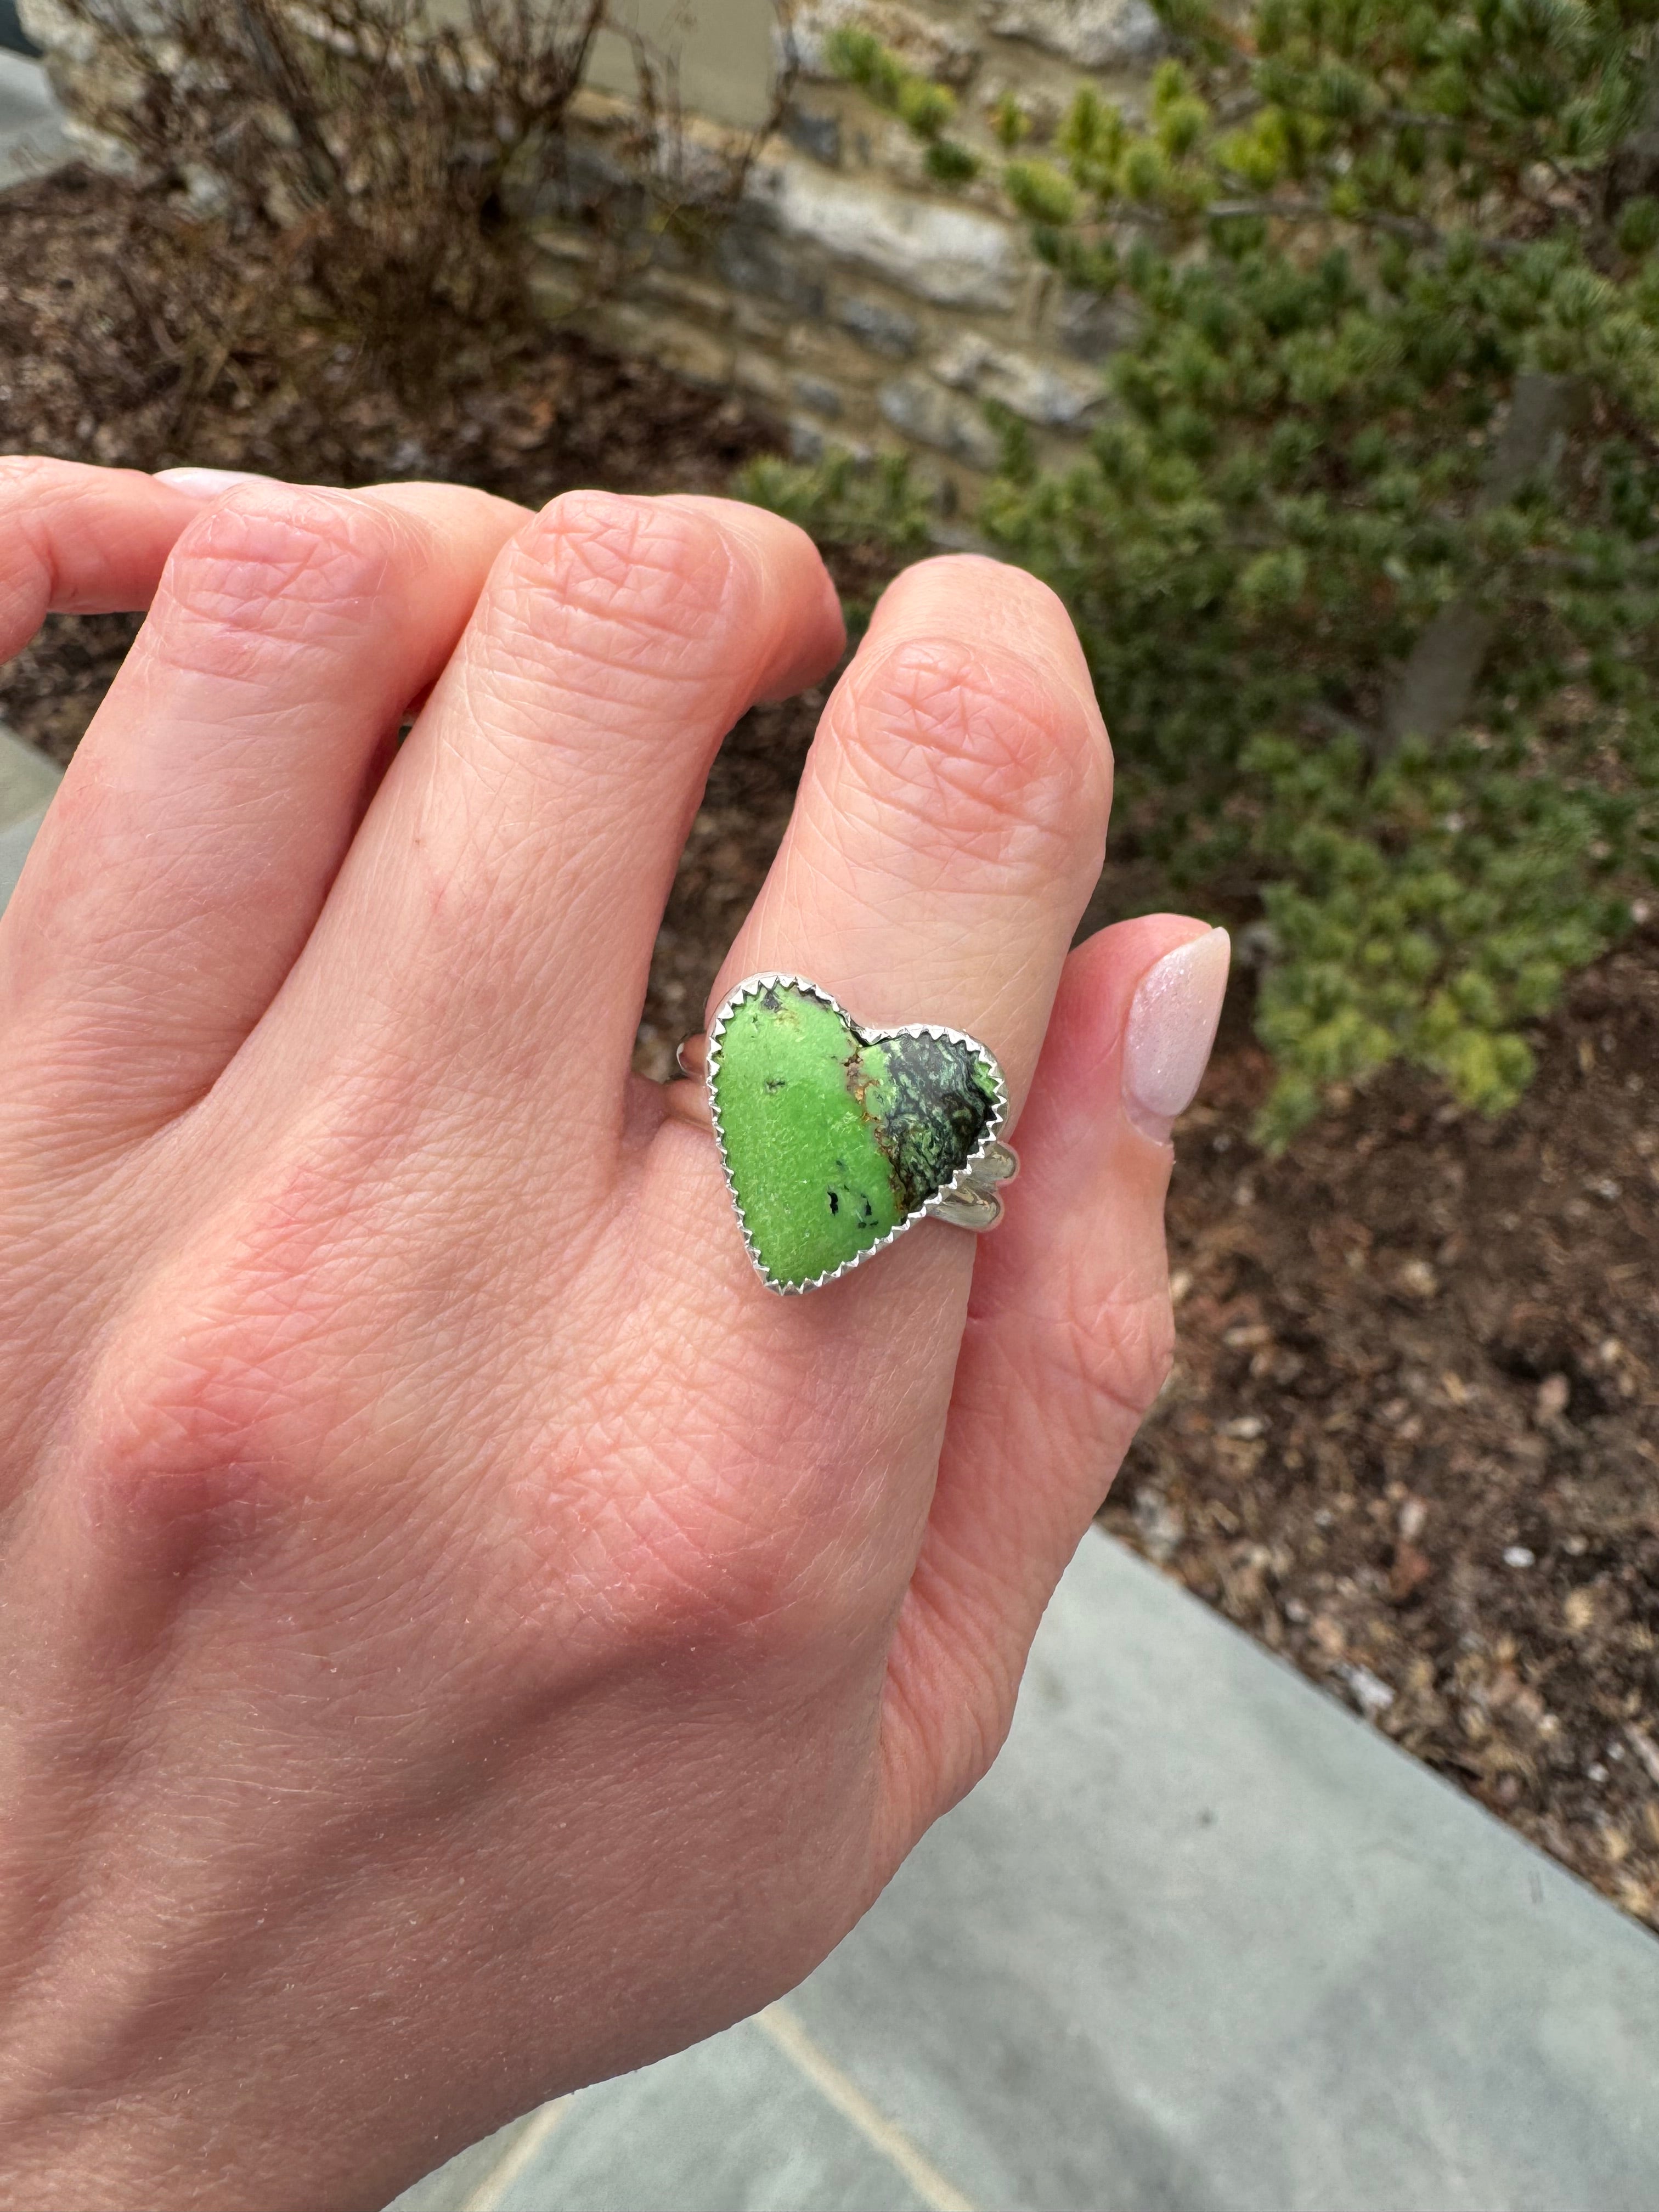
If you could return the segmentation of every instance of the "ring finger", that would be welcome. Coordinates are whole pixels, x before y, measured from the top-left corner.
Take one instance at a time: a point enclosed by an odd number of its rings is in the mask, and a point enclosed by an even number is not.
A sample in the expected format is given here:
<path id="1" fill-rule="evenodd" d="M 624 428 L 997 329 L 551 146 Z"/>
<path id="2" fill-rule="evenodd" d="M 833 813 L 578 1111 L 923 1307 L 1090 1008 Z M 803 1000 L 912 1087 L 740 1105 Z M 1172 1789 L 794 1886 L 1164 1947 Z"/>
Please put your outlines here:
<path id="1" fill-rule="evenodd" d="M 1066 951 L 1101 868 L 1111 790 L 1110 747 L 1071 622 L 1052 592 L 1025 572 L 977 557 L 931 560 L 905 573 L 884 596 L 860 652 L 825 710 L 781 850 L 714 988 L 716 1000 L 741 976 L 769 968 L 799 971 L 825 985 L 866 1024 L 937 1022 L 972 1032 L 999 1056 L 1016 1110 L 1034 1068 Z"/>
<path id="2" fill-rule="evenodd" d="M 1111 787 L 1110 748 L 1073 629 L 1057 598 L 1030 574 L 984 560 L 954 557 L 922 563 L 893 584 L 825 712 L 775 865 L 715 985 L 712 1006 L 743 976 L 774 969 L 811 977 L 867 1027 L 933 1023 L 968 1032 L 996 1055 L 1010 1090 L 1011 1125 L 1030 1081 L 1069 945 L 1101 867 Z M 854 1515 L 890 1565 L 910 1557 L 933 1486 L 971 1272 L 972 1238 L 925 1223 L 868 1268 L 800 1302 L 775 1300 L 759 1289 L 737 1235 L 707 1137 L 670 1121 L 653 1150 L 645 1207 L 689 1297 L 720 1301 L 733 1364 L 844 1410 L 851 1425 L 823 1473 L 828 1498 L 866 1501 Z"/>

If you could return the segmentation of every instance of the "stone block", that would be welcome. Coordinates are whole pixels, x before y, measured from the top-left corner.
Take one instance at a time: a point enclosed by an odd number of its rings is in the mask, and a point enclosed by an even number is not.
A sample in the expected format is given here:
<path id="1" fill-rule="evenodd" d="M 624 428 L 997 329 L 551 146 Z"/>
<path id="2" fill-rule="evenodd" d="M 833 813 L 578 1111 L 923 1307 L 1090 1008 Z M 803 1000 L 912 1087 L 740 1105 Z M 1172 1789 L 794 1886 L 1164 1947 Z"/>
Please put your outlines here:
<path id="1" fill-rule="evenodd" d="M 721 232 L 715 248 L 715 264 L 722 277 L 739 295 L 758 294 L 775 301 L 797 315 L 817 319 L 824 313 L 826 291 L 823 278 L 763 222 L 739 213 Z"/>
<path id="2" fill-rule="evenodd" d="M 776 349 L 782 344 L 789 319 L 786 312 L 777 304 L 740 293 L 732 296 L 731 308 L 732 326 L 738 337 L 749 342 Z"/>
<path id="3" fill-rule="evenodd" d="M 793 381 L 793 395 L 798 404 L 816 414 L 832 418 L 839 417 L 842 411 L 842 396 L 836 385 L 825 379 L 799 375 Z"/>
<path id="4" fill-rule="evenodd" d="M 870 31 L 912 69 L 958 88 L 969 81 L 978 62 L 979 40 L 959 23 L 942 21 L 892 0 L 806 0 L 795 11 L 781 39 L 786 54 L 792 50 L 802 75 L 819 80 L 835 80 L 826 52 L 830 37 L 837 29 L 854 27 Z"/>
<path id="5" fill-rule="evenodd" d="M 1000 442 L 978 408 L 946 390 L 926 374 L 912 374 L 889 381 L 878 392 L 878 404 L 884 419 L 902 434 L 933 447 L 978 470 L 994 468 L 1000 454 Z"/>
<path id="6" fill-rule="evenodd" d="M 741 349 L 733 358 L 731 373 L 732 381 L 741 390 L 772 406 L 785 404 L 789 395 L 789 384 L 783 371 L 774 359 L 759 349 Z"/>
<path id="7" fill-rule="evenodd" d="M 865 267 L 918 296 L 940 305 L 1006 312 L 1016 301 L 1022 264 L 1014 234 L 1006 224 L 961 207 L 896 193 L 836 176 L 799 161 L 772 164 L 757 173 L 752 193 L 785 235 L 814 242 L 835 258 Z"/>
<path id="8" fill-rule="evenodd" d="M 997 402 L 1035 424 L 1060 429 L 1077 429 L 1099 402 L 1102 395 L 1098 379 L 1066 371 L 994 345 L 979 331 L 964 331 L 932 362 L 933 374 L 947 386 Z"/>
<path id="9" fill-rule="evenodd" d="M 728 289 L 659 267 L 648 270 L 638 283 L 639 294 L 716 327 L 729 319 L 732 302 Z"/>
<path id="10" fill-rule="evenodd" d="M 849 295 L 836 301 L 832 311 L 836 322 L 871 350 L 897 359 L 909 358 L 916 349 L 920 337 L 920 326 L 915 318 L 872 299 Z"/>
<path id="11" fill-rule="evenodd" d="M 1164 51 L 1166 42 L 1164 31 L 1146 0 L 990 0 L 984 15 L 987 27 L 1000 35 L 1022 39 L 1081 67 L 1090 69 L 1124 68 L 1148 63 Z"/>
<path id="12" fill-rule="evenodd" d="M 823 459 L 827 449 L 827 441 L 823 428 L 811 418 L 803 416 L 790 417 L 788 427 L 790 458 L 796 462 L 808 466 L 815 465 Z"/>
<path id="13" fill-rule="evenodd" d="M 599 343 L 626 356 L 651 360 L 695 384 L 719 387 L 730 381 L 732 363 L 732 349 L 724 340 L 698 325 L 678 318 L 625 302 L 607 302 L 596 305 L 590 319 L 592 334 Z"/>
<path id="14" fill-rule="evenodd" d="M 826 167 L 835 167 L 840 165 L 842 149 L 842 128 L 839 116 L 832 112 L 813 112 L 793 104 L 782 124 L 783 134 L 791 144 Z"/>
<path id="15" fill-rule="evenodd" d="M 1099 362 L 1131 342 L 1137 330 L 1137 315 L 1133 301 L 1126 295 L 1110 297 L 1070 289 L 1062 295 L 1054 319 L 1054 337 L 1059 346 L 1084 361 Z"/>

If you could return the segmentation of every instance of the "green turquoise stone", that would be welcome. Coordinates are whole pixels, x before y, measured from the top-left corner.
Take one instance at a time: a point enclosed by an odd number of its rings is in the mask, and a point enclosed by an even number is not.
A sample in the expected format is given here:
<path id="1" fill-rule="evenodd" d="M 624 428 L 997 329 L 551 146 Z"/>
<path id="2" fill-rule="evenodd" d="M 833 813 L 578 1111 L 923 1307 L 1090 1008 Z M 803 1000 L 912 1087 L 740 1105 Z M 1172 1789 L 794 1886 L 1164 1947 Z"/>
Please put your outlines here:
<path id="1" fill-rule="evenodd" d="M 905 1224 L 965 1166 L 995 1127 L 1003 1096 L 994 1061 L 970 1042 L 955 1036 L 862 1030 L 834 1002 L 793 981 L 776 979 L 753 988 L 723 1017 L 711 1066 L 710 1094 L 728 1176 L 752 1255 L 769 1283 L 778 1289 L 802 1289 L 860 1258 Z"/>

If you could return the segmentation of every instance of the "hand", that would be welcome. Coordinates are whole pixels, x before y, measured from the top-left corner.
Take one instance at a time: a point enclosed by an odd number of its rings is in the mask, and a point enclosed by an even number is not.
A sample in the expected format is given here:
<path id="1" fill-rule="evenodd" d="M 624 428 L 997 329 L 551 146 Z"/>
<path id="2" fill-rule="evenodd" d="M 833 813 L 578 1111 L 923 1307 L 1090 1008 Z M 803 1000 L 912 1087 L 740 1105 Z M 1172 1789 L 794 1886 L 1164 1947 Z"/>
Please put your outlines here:
<path id="1" fill-rule="evenodd" d="M 1079 649 L 1058 601 L 1029 576 L 975 558 L 928 561 L 894 584 L 826 712 L 782 849 L 715 989 L 763 967 L 810 974 L 870 1023 L 938 1019 L 983 1038 L 1009 1077 L 1024 1170 L 993 1237 L 926 1223 L 864 1270 L 800 1300 L 769 1294 L 745 1258 L 710 1140 L 629 1069 L 659 915 L 714 750 L 745 707 L 822 677 L 842 649 L 836 597 L 806 538 L 775 517 L 723 501 L 568 495 L 537 516 L 457 488 L 230 489 L 15 461 L 0 465 L 0 654 L 16 650 L 47 607 L 152 609 L 52 809 L 0 933 L 0 1666 L 1 2195 L 21 2209 L 368 2207 L 537 2100 L 707 2035 L 792 1986 L 856 1920 L 925 1828 L 982 1774 L 1005 1733 L 1035 1624 L 1168 1364 L 1171 1330 L 1161 1229 L 1169 1119 L 1196 1082 L 1214 1020 L 1225 941 L 1173 916 L 1128 922 L 1066 953 L 1103 858 L 1110 756 Z"/>

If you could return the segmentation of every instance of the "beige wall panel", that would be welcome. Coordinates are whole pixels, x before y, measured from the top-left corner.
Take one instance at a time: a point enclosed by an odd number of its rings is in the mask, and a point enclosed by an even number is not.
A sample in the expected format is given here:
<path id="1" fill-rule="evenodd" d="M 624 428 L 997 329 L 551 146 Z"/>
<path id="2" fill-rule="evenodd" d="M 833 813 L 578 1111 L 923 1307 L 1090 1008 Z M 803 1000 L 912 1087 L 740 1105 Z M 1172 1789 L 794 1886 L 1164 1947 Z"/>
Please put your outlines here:
<path id="1" fill-rule="evenodd" d="M 771 100 L 773 0 L 612 0 L 613 18 L 678 61 L 680 97 L 686 109 L 731 125 L 752 125 L 766 118 Z M 633 52 L 628 40 L 614 31 L 601 32 L 591 58 L 587 81 L 599 89 L 629 96 L 636 82 Z M 468 15 L 466 0 L 431 0 L 434 19 L 464 24 Z"/>

